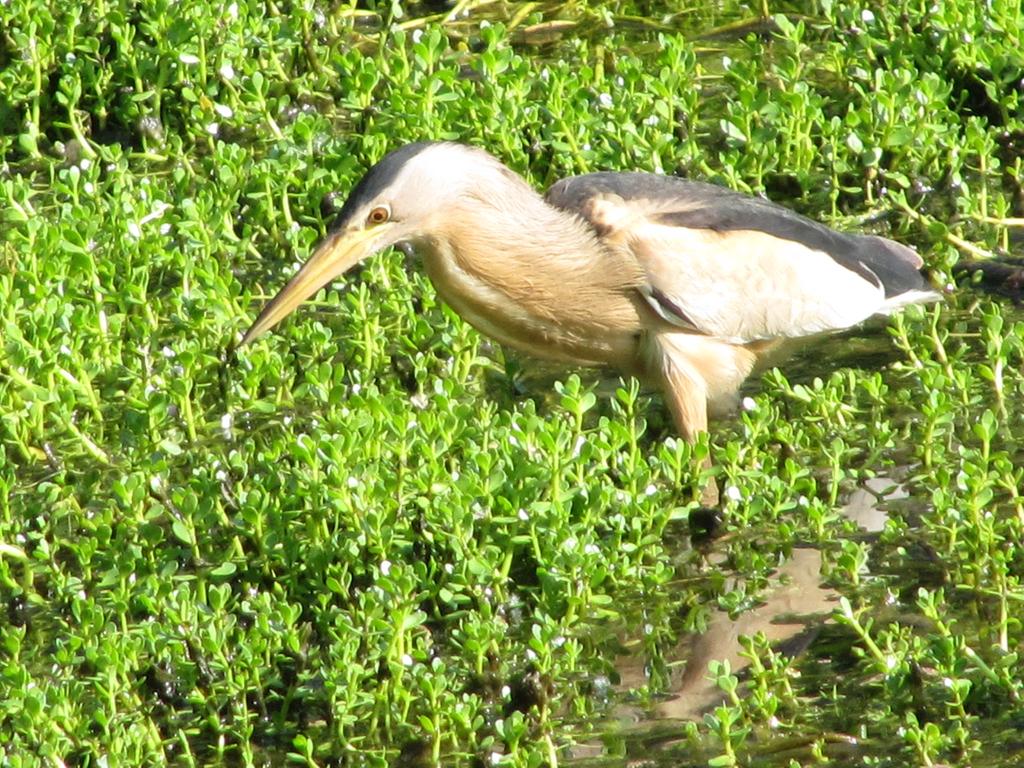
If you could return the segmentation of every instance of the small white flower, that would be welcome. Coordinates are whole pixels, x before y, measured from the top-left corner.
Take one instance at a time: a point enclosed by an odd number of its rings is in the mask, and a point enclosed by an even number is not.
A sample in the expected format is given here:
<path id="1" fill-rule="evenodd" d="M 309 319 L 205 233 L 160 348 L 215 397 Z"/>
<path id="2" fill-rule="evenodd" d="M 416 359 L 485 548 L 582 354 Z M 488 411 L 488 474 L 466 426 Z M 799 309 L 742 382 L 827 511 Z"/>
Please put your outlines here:
<path id="1" fill-rule="evenodd" d="M 137 222 L 130 221 L 127 226 L 128 234 L 132 237 L 136 239 L 141 238 L 141 230 Z"/>
<path id="2" fill-rule="evenodd" d="M 657 487 L 653 483 L 648 485 L 645 489 L 645 494 L 648 496 L 654 496 L 657 492 Z"/>
<path id="3" fill-rule="evenodd" d="M 414 662 L 413 658 L 408 654 L 403 654 L 401 660 L 402 665 L 408 668 L 413 666 Z"/>
<path id="4" fill-rule="evenodd" d="M 92 182 L 87 181 L 83 186 L 85 192 L 89 195 L 94 194 L 95 188 Z"/>
<path id="5" fill-rule="evenodd" d="M 580 435 L 577 439 L 574 446 L 572 454 L 573 458 L 578 458 L 581 452 L 583 446 L 586 445 L 586 439 L 584 436 Z"/>
<path id="6" fill-rule="evenodd" d="M 161 354 L 164 358 L 169 359 L 173 358 L 176 354 L 172 348 L 165 345 L 161 350 Z"/>
<path id="7" fill-rule="evenodd" d="M 382 576 L 388 576 L 392 569 L 392 564 L 389 560 L 385 560 L 381 562 L 380 569 Z"/>
<path id="8" fill-rule="evenodd" d="M 231 107 L 227 105 L 217 103 L 214 105 L 214 109 L 222 118 L 229 119 L 233 116 L 233 111 Z"/>
<path id="9" fill-rule="evenodd" d="M 347 485 L 349 489 L 354 489 L 358 487 L 359 483 L 358 479 L 354 476 L 350 476 L 347 481 Z"/>
<path id="10" fill-rule="evenodd" d="M 519 520 L 526 523 L 529 519 L 529 515 L 525 509 L 519 508 L 517 515 Z"/>
<path id="11" fill-rule="evenodd" d="M 189 65 L 194 65 L 199 63 L 199 58 L 193 54 L 185 53 L 180 53 L 179 56 L 179 61 L 184 64 Z"/>
<path id="12" fill-rule="evenodd" d="M 221 77 L 226 80 L 232 80 L 235 76 L 235 70 L 230 62 L 223 63 L 218 71 Z"/>
<path id="13" fill-rule="evenodd" d="M 206 132 L 213 136 L 218 135 L 219 131 L 219 124 L 216 122 L 211 122 L 205 126 Z"/>
<path id="14" fill-rule="evenodd" d="M 613 106 L 613 100 L 612 96 L 608 93 L 601 93 L 598 98 L 598 100 L 601 106 L 607 108 Z"/>
<path id="15" fill-rule="evenodd" d="M 744 411 L 750 412 L 755 410 L 757 406 L 756 402 L 753 398 L 748 396 L 742 399 L 742 407 Z"/>
<path id="16" fill-rule="evenodd" d="M 727 70 L 730 68 L 732 61 L 729 56 L 722 56 L 722 64 L 723 68 Z"/>
<path id="17" fill-rule="evenodd" d="M 735 502 L 739 502 L 742 498 L 742 494 L 738 487 L 730 485 L 726 488 L 725 492 L 725 496 L 729 499 Z"/>

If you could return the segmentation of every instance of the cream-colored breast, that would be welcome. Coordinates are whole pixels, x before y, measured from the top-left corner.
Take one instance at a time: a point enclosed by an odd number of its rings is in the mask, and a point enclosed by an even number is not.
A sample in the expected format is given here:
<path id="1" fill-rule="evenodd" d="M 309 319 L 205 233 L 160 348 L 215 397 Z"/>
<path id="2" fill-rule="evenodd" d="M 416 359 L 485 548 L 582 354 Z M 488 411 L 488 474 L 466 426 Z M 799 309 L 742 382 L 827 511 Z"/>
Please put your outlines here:
<path id="1" fill-rule="evenodd" d="M 487 336 L 537 357 L 581 365 L 610 365 L 630 370 L 634 365 L 641 326 L 637 306 L 625 293 L 573 291 L 570 286 L 553 286 L 558 277 L 543 272 L 530 274 L 521 269 L 520 277 L 497 270 L 481 274 L 466 254 L 455 251 L 445 240 L 433 239 L 416 244 L 428 275 L 442 299 L 467 321 Z"/>

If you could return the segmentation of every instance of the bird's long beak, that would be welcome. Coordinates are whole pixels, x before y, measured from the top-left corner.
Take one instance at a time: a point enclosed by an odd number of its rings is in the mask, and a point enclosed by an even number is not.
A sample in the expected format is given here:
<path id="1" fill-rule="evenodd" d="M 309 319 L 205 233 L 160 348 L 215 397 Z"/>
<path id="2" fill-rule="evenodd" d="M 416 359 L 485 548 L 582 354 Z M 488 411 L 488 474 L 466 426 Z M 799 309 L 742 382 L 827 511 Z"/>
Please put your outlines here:
<path id="1" fill-rule="evenodd" d="M 380 228 L 372 230 L 350 230 L 331 233 L 319 244 L 309 259 L 278 294 L 266 305 L 244 336 L 239 346 L 249 343 L 274 326 L 288 315 L 304 301 L 335 278 L 379 250 Z"/>

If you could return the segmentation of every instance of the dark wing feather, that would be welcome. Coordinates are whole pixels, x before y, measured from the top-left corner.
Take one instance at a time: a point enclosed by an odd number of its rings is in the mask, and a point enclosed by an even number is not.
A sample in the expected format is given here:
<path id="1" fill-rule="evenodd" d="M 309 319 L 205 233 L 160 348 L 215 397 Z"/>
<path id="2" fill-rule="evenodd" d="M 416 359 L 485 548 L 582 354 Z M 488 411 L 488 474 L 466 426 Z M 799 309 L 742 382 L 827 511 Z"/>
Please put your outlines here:
<path id="1" fill-rule="evenodd" d="M 757 231 L 828 254 L 838 264 L 884 290 L 887 299 L 910 291 L 928 290 L 927 282 L 920 272 L 922 261 L 915 251 L 888 239 L 875 236 L 841 233 L 768 200 L 739 193 L 720 186 L 654 174 L 601 172 L 562 180 L 550 188 L 546 199 L 553 206 L 588 217 L 588 202 L 601 196 L 615 195 L 627 203 L 634 203 L 648 209 L 647 220 L 660 224 L 719 232 Z M 591 220 L 591 224 L 600 227 L 600 222 Z"/>

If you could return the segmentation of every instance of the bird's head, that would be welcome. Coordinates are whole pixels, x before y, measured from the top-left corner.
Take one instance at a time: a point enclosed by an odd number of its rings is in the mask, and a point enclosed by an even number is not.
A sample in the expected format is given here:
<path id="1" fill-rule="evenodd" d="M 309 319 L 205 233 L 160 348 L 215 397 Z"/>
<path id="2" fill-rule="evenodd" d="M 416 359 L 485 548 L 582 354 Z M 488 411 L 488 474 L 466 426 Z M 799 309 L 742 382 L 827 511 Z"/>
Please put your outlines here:
<path id="1" fill-rule="evenodd" d="M 458 144 L 425 142 L 407 145 L 390 153 L 368 171 L 353 189 L 328 231 L 309 259 L 285 286 L 264 308 L 242 339 L 242 346 L 270 329 L 321 288 L 368 257 L 396 244 L 413 243 L 431 236 L 462 199 L 487 177 L 508 173 L 504 166 L 484 151 Z"/>

